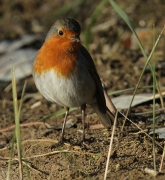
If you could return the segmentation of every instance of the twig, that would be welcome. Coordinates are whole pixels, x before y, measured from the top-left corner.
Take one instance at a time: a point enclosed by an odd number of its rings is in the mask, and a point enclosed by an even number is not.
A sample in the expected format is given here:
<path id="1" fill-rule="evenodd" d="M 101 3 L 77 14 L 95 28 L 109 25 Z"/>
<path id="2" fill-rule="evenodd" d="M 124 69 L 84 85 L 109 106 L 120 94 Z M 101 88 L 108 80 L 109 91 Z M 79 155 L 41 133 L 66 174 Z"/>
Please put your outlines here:
<path id="1" fill-rule="evenodd" d="M 41 154 L 37 155 L 24 158 L 22 159 L 24 160 L 34 158 L 40 157 L 47 156 L 59 153 L 65 153 L 69 152 L 73 152 L 75 151 L 63 150 L 61 151 L 55 151 L 43 154 Z"/>
<path id="2" fill-rule="evenodd" d="M 162 170 L 163 162 L 165 154 L 165 145 L 164 143 L 164 148 L 161 160 L 159 171 L 160 173 Z"/>
<path id="3" fill-rule="evenodd" d="M 50 125 L 51 124 L 40 122 L 30 122 L 32 123 L 28 123 L 20 124 L 20 127 L 26 127 L 36 125 L 46 125 L 48 128 Z M 10 126 L 6 128 L 0 130 L 1 134 L 3 132 L 9 131 L 15 128 L 15 125 L 11 125 L 13 126 Z"/>
<path id="4" fill-rule="evenodd" d="M 40 157 L 47 156 L 59 153 L 65 153 L 70 152 L 74 152 L 76 151 L 62 150 L 60 151 L 55 151 L 43 154 L 40 154 L 28 157 L 24 158 L 21 159 L 23 160 L 27 160 L 28 159 Z M 4 157 L 0 156 L 0 159 L 5 160 L 10 160 L 10 157 Z M 12 160 L 13 161 L 17 160 L 19 159 L 14 157 Z"/>
<path id="5" fill-rule="evenodd" d="M 117 120 L 118 112 L 117 110 L 116 114 L 113 126 L 111 138 L 109 148 L 107 160 L 105 172 L 104 176 L 104 180 L 106 180 L 107 176 L 108 170 L 109 161 L 111 153 L 113 140 L 114 138 L 115 129 Z"/>

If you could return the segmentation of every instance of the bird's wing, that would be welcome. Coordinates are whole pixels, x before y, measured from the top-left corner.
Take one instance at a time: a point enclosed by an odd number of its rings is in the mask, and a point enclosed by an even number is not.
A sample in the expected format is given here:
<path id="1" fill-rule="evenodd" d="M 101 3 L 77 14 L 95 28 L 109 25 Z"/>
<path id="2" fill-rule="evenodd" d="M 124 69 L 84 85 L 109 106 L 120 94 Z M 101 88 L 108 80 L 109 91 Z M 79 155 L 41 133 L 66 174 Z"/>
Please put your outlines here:
<path id="1" fill-rule="evenodd" d="M 99 110 L 103 113 L 106 113 L 106 104 L 104 95 L 102 86 L 101 81 L 96 69 L 92 58 L 84 46 L 82 46 L 81 51 L 82 55 L 88 60 L 89 66 L 88 70 L 91 76 L 95 83 L 96 87 L 96 99 L 98 103 Z"/>

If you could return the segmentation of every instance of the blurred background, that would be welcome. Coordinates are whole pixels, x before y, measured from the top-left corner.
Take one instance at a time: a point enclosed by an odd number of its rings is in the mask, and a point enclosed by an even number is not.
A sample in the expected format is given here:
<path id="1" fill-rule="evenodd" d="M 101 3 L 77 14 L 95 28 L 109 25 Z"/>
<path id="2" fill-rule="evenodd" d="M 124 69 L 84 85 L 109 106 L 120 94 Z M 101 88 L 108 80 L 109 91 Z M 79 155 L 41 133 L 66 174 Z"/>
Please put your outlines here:
<path id="1" fill-rule="evenodd" d="M 41 0 L 30 0 L 26 1 L 18 0 L 0 0 L 0 39 L 3 43 L 7 41 L 11 43 L 15 40 L 18 40 L 27 35 L 38 35 L 32 41 L 23 43 L 19 48 L 25 48 L 29 47 L 37 50 L 40 48 L 44 41 L 46 34 L 58 17 L 70 17 L 75 19 L 80 23 L 82 30 L 81 38 L 82 42 L 89 50 L 95 60 L 99 59 L 102 62 L 113 60 L 110 68 L 122 66 L 115 60 L 119 60 L 122 58 L 131 59 L 131 61 L 137 61 L 142 54 L 138 51 L 138 45 L 127 25 L 117 14 L 112 7 L 108 0 L 103 0 L 90 1 L 84 0 L 63 0 L 59 1 L 47 0 L 39 1 Z M 124 1 L 120 0 L 115 1 L 127 14 L 133 23 L 142 41 L 146 51 L 150 51 L 153 45 L 153 38 L 156 37 L 164 25 L 164 16 L 165 2 L 162 0 L 145 1 L 141 0 L 133 0 L 135 1 L 127 0 Z M 158 44 L 162 52 L 159 51 L 158 55 L 164 58 L 162 47 L 164 48 L 164 41 Z M 0 45 L 0 51 L 2 56 L 8 48 L 8 46 L 3 47 L 2 43 Z M 156 29 L 153 33 L 153 28 Z M 1 49 L 5 49 L 2 52 Z"/>
<path id="2" fill-rule="evenodd" d="M 107 0 L 98 1 L 100 0 L 93 1 L 81 0 L 63 0 L 59 1 L 47 0 L 39 1 L 41 0 L 30 0 L 26 1 L 18 0 L 0 0 L 0 49 L 1 59 L 0 80 L 9 80 L 10 72 L 7 61 L 10 59 L 14 61 L 14 65 L 25 61 L 27 56 L 30 60 L 31 64 L 33 62 L 32 58 L 34 57 L 38 50 L 43 44 L 46 34 L 57 18 L 64 17 L 68 17 L 76 19 L 80 24 L 82 28 L 81 38 L 82 42 L 86 47 L 88 49 L 97 65 L 104 64 L 102 68 L 98 66 L 98 71 L 103 72 L 100 76 L 105 76 L 105 67 L 109 66 L 107 70 L 108 75 L 112 75 L 114 80 L 108 78 L 108 76 L 104 77 L 106 83 L 113 89 L 120 89 L 127 88 L 131 86 L 128 82 L 129 72 L 131 67 L 139 64 L 131 64 L 137 62 L 144 66 L 144 60 L 140 51 L 136 40 L 126 24 L 118 15 Z M 116 2 L 127 14 L 133 23 L 147 53 L 149 53 L 153 45 L 154 39 L 156 39 L 164 25 L 164 16 L 165 2 L 162 0 L 145 1 L 141 0 L 124 0 L 126 1 L 118 0 Z M 162 66 L 162 60 L 164 60 L 164 40 L 163 37 L 158 46 L 156 54 Z M 25 75 L 17 76 L 17 72 L 16 75 L 17 79 L 23 78 L 28 75 L 30 75 L 30 66 L 28 66 L 23 69 L 29 69 Z M 16 55 L 10 54 L 6 58 L 6 55 L 10 52 L 18 50 L 19 48 L 23 54 Z M 120 79 L 122 78 L 121 86 L 114 87 L 115 82 Z M 28 55 L 22 50 L 29 48 Z M 131 71 L 130 74 L 135 73 L 135 80 L 137 80 L 136 73 Z M 137 75 L 139 75 L 138 71 L 139 67 L 136 69 Z M 127 77 L 125 77 L 125 73 L 127 70 Z M 8 78 L 1 78 L 6 76 L 8 74 Z M 123 68 L 127 68 L 122 72 Z M 25 59 L 19 59 L 20 57 Z"/>
<path id="3" fill-rule="evenodd" d="M 26 1 L 18 0 L 0 0 L 0 7 L 0 62 L 1 66 L 0 71 L 4 73 L 0 75 L 4 77 L 9 73 L 8 78 L 3 80 L 9 80 L 10 72 L 8 61 L 17 59 L 17 65 L 21 63 L 23 54 L 15 55 L 16 50 L 21 49 L 21 54 L 26 49 L 31 48 L 29 50 L 24 59 L 28 56 L 32 63 L 36 53 L 43 43 L 47 33 L 57 18 L 64 17 L 70 17 L 76 19 L 80 24 L 82 28 L 81 38 L 82 42 L 90 52 L 95 62 L 100 75 L 111 90 L 127 88 L 134 86 L 145 62 L 135 38 L 126 24 L 119 16 L 112 7 L 108 0 L 97 0 L 93 1 L 81 0 L 63 0 L 59 1 L 47 0 L 30 0 Z M 126 1 L 118 0 L 116 2 L 127 14 L 133 23 L 145 49 L 148 54 L 151 50 L 154 42 L 163 28 L 165 20 L 164 12 L 165 6 L 165 0 L 145 0 L 147 1 L 139 0 L 124 0 Z M 164 67 L 164 35 L 157 48 L 155 53 L 158 64 L 157 68 L 161 69 L 158 75 L 165 76 Z M 143 81 L 143 85 L 149 85 L 152 81 L 152 77 L 146 73 L 147 77 L 145 77 Z M 18 79 L 30 75 L 30 66 L 26 66 L 29 71 L 23 76 L 18 77 Z M 9 46 L 16 41 L 16 47 L 9 48 Z M 117 84 L 116 82 L 122 78 L 123 81 Z M 164 80 L 162 80 L 162 86 L 164 86 L 165 84 Z M 10 52 L 10 54 L 6 60 L 6 55 Z M 17 41 L 19 41 L 19 46 Z"/>
<path id="4" fill-rule="evenodd" d="M 100 52 L 103 52 L 103 45 L 107 44 L 111 45 L 115 40 L 115 38 L 121 38 L 123 31 L 128 31 L 127 25 L 120 18 L 116 13 L 109 2 L 110 1 L 104 0 L 95 0 L 94 2 L 85 0 L 60 0 L 62 1 L 44 0 L 42 2 L 39 0 L 32 1 L 34 0 L 23 1 L 21 0 L 0 0 L 0 39 L 16 39 L 26 34 L 43 34 L 43 39 L 50 28 L 57 18 L 62 17 L 71 17 L 77 20 L 81 24 L 82 30 L 82 38 L 84 42 L 87 29 L 88 29 L 92 22 L 92 34 L 90 43 L 94 43 L 99 41 L 100 48 L 96 49 Z M 165 3 L 163 0 L 154 0 L 150 1 L 136 0 L 133 1 L 129 0 L 121 1 L 123 0 L 117 0 L 118 5 L 126 12 L 132 21 L 135 27 L 146 27 L 152 28 L 153 26 L 163 28 L 165 19 L 164 15 Z"/>

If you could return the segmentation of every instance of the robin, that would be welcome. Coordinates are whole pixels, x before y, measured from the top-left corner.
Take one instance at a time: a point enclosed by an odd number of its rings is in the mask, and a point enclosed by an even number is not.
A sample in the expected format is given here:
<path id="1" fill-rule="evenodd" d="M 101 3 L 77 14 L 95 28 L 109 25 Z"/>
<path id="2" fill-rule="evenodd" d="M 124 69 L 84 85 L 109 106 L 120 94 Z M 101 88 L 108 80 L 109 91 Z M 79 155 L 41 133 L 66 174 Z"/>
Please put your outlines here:
<path id="1" fill-rule="evenodd" d="M 114 114 L 110 112 L 106 105 L 104 94 L 100 78 L 98 74 L 93 61 L 90 55 L 86 49 L 81 43 L 80 38 L 81 28 L 78 22 L 73 19 L 67 18 L 62 18 L 57 20 L 48 33 L 45 41 L 43 45 L 39 51 L 36 57 L 33 67 L 33 75 L 36 86 L 40 92 L 47 100 L 57 104 L 61 106 L 65 107 L 66 111 L 64 119 L 60 141 L 63 142 L 64 136 L 65 126 L 70 107 L 81 107 L 82 115 L 83 131 L 83 135 L 82 140 L 85 141 L 85 114 L 86 104 L 90 104 L 100 118 L 102 123 L 106 128 L 110 128 L 112 126 L 114 119 Z"/>

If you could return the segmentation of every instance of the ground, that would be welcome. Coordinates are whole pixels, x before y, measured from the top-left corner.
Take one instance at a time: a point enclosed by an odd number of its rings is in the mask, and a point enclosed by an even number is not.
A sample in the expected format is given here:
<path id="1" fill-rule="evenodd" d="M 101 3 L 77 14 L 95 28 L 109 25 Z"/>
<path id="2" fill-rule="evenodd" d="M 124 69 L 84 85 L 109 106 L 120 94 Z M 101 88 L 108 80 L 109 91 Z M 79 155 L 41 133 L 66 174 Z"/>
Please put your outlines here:
<path id="1" fill-rule="evenodd" d="M 111 134 L 111 130 L 107 130 L 96 125 L 100 124 L 100 120 L 89 105 L 87 106 L 86 119 L 86 141 L 81 144 L 82 132 L 81 113 L 79 109 L 71 112 L 68 119 L 73 119 L 74 125 L 65 132 L 65 144 L 60 146 L 55 146 L 61 134 L 61 130 L 55 130 L 49 129 L 40 120 L 44 117 L 61 109 L 58 105 L 49 103 L 38 93 L 31 75 L 17 82 L 18 99 L 20 99 L 25 79 L 27 80 L 27 84 L 25 96 L 21 113 L 21 124 L 24 125 L 21 129 L 22 148 L 24 160 L 23 169 L 24 179 L 28 179 L 28 175 L 33 179 L 47 179 L 51 180 L 56 179 L 88 179 L 99 180 L 104 178 L 107 158 Z M 104 5 L 92 27 L 92 31 L 90 37 L 89 51 L 95 62 L 99 75 L 106 84 L 109 92 L 135 87 L 146 61 L 143 57 L 141 52 L 138 48 L 134 49 L 132 44 L 131 33 L 124 21 L 118 16 L 108 1 Z M 0 39 L 17 39 L 26 34 L 41 34 L 42 40 L 27 46 L 39 49 L 43 43 L 46 33 L 57 17 L 72 17 L 78 20 L 82 27 L 82 44 L 86 44 L 86 30 L 90 23 L 90 19 L 94 10 L 98 7 L 99 1 L 92 2 L 88 1 L 55 1 L 45 0 L 41 2 L 32 0 L 26 1 L 17 0 L 9 2 L 3 0 L 1 3 L 0 12 L 1 16 L 0 23 Z M 123 132 L 121 128 L 124 118 L 120 115 L 118 124 L 116 128 L 108 170 L 107 179 L 126 180 L 139 180 L 154 179 L 154 177 L 145 172 L 145 168 L 153 169 L 153 148 L 152 139 L 148 135 L 149 131 L 152 127 L 152 107 L 152 101 L 132 108 L 128 117 L 144 131 L 142 131 L 127 120 Z M 165 5 L 164 1 L 158 0 L 145 2 L 141 0 L 133 2 L 129 0 L 123 1 L 116 1 L 119 5 L 128 15 L 136 28 L 143 27 L 145 32 L 155 27 L 156 31 L 160 32 L 164 25 L 164 11 Z M 1 103 L 0 116 L 0 179 L 6 179 L 10 149 L 14 132 L 14 118 L 12 96 L 12 92 L 8 83 L 1 83 L 0 90 Z M 156 75 L 162 92 L 165 89 L 164 44 L 162 40 L 155 51 L 156 67 Z M 17 156 L 17 149 L 15 145 L 15 150 L 13 153 L 13 158 L 10 169 L 10 179 L 15 180 L 19 179 L 19 174 Z M 164 144 L 164 140 L 156 136 L 156 143 L 155 147 L 156 159 L 156 169 L 159 170 Z M 151 50 L 154 36 L 150 33 L 142 39 L 147 55 Z M 150 86 L 154 82 L 150 71 L 148 68 L 143 76 L 140 86 Z M 53 117 L 46 121 L 46 125 L 60 126 L 63 122 L 63 116 Z M 165 127 L 165 121 L 164 112 L 160 111 L 156 113 L 157 121 L 156 127 Z M 162 170 L 155 179 L 160 180 L 165 179 L 165 165 Z M 139 89 L 137 93 L 152 93 L 152 88 Z M 127 91 L 123 93 L 117 94 L 110 97 L 114 97 L 124 94 L 132 94 L 134 91 Z M 161 103 L 157 99 L 156 104 L 157 109 L 161 109 Z M 35 102 L 40 104 L 34 107 Z M 151 111 L 148 115 L 144 113 Z M 126 109 L 121 111 L 125 113 Z"/>

